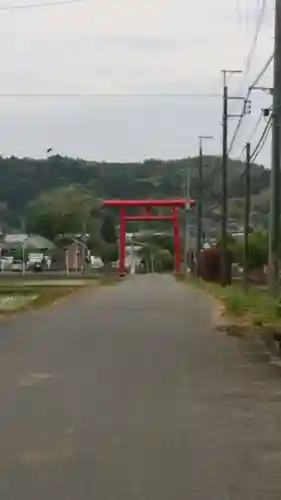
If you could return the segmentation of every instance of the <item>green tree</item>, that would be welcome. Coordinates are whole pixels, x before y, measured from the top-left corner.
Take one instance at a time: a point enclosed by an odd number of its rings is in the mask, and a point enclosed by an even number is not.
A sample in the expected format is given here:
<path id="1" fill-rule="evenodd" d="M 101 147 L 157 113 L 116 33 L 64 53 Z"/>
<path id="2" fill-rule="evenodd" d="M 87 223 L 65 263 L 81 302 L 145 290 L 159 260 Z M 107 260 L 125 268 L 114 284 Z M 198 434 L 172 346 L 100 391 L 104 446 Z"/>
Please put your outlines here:
<path id="1" fill-rule="evenodd" d="M 161 249 L 165 249 L 169 251 L 171 255 L 174 255 L 174 239 L 173 235 L 167 234 L 156 234 L 151 236 L 148 240 L 149 244 L 153 246 L 158 247 Z"/>
<path id="2" fill-rule="evenodd" d="M 7 204 L 7 211 L 4 218 L 4 222 L 11 226 L 19 225 L 22 218 L 26 214 L 29 203 L 41 196 L 43 192 L 78 184 L 88 190 L 92 189 L 97 197 L 104 198 L 114 198 L 125 199 L 129 197 L 134 199 L 149 198 L 166 198 L 182 196 L 182 186 L 187 165 L 191 170 L 192 174 L 191 183 L 191 193 L 196 195 L 198 187 L 198 179 L 196 173 L 197 158 L 188 158 L 174 161 L 148 160 L 141 163 L 109 163 L 74 159 L 55 155 L 45 160 L 37 160 L 30 158 L 19 159 L 13 156 L 9 158 L 0 158 L 0 202 Z M 220 202 L 221 182 L 214 165 L 221 160 L 217 157 L 204 156 L 204 177 L 206 181 L 204 186 L 206 214 L 214 219 L 215 215 L 212 211 Z M 252 186 L 253 210 L 259 214 L 264 214 L 265 219 L 268 212 L 267 190 L 270 182 L 270 171 L 259 165 L 252 164 Z M 234 198 L 241 200 L 241 176 L 244 170 L 244 163 L 229 159 L 229 194 L 230 200 Z M 242 213 L 240 209 L 241 201 L 233 207 L 238 216 L 242 217 Z"/>
<path id="3" fill-rule="evenodd" d="M 100 233 L 101 233 L 101 236 L 106 243 L 111 244 L 115 244 L 117 240 L 117 237 L 113 218 L 111 216 L 107 215 L 103 218 L 103 222 Z"/>
<path id="4" fill-rule="evenodd" d="M 228 234 L 227 239 L 227 248 L 231 253 L 232 257 L 232 261 L 241 264 L 243 263 L 243 241 L 234 237 Z M 217 244 L 217 248 L 222 248 L 222 242 L 220 239 Z"/>
<path id="5" fill-rule="evenodd" d="M 172 255 L 170 251 L 166 249 L 158 249 L 155 253 L 155 267 L 157 272 L 163 272 L 172 271 L 174 267 L 174 260 Z"/>
<path id="6" fill-rule="evenodd" d="M 249 269 L 255 269 L 263 267 L 268 261 L 269 238 L 268 231 L 257 231 L 252 233 L 249 237 Z"/>
<path id="7" fill-rule="evenodd" d="M 116 262 L 118 259 L 118 247 L 116 243 L 107 243 L 103 241 L 102 240 L 100 247 L 99 252 L 102 259 L 106 268 L 107 267 L 113 262 Z"/>
<path id="8" fill-rule="evenodd" d="M 45 192 L 29 205 L 29 208 L 26 223 L 26 228 L 29 233 L 37 233 L 50 239 L 54 240 L 57 235 L 62 234 L 71 234 L 86 233 L 95 210 L 95 201 L 90 193 L 80 186 L 73 185 L 66 187 L 61 187 L 51 191 Z"/>

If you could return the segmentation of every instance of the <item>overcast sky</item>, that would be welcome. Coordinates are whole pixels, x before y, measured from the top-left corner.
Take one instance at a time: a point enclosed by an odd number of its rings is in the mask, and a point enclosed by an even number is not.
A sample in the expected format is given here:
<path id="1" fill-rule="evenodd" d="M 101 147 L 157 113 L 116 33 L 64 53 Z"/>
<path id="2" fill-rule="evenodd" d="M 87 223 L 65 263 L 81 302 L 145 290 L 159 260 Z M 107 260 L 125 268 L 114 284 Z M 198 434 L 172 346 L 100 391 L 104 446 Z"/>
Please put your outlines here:
<path id="1" fill-rule="evenodd" d="M 120 161 L 141 160 L 148 158 L 180 158 L 197 154 L 199 134 L 214 134 L 216 139 L 205 144 L 205 153 L 220 153 L 222 68 L 243 69 L 253 40 L 262 0 L 85 0 L 76 3 L 24 9 L 6 9 L 6 5 L 38 4 L 41 0 L 0 0 L 0 43 L 1 47 L 0 86 L 0 153 L 5 156 L 11 155 L 45 157 L 48 146 L 60 154 L 96 160 Z M 273 0 L 268 0 L 262 28 L 249 72 L 246 77 L 234 76 L 229 80 L 230 93 L 244 93 L 273 51 Z M 253 115 L 246 118 L 233 151 L 233 156 L 239 156 L 244 143 L 250 137 L 261 108 L 270 104 L 270 99 L 265 93 L 255 92 L 253 98 Z M 266 145 L 259 160 L 269 167 L 270 161 L 270 144 Z M 263 78 L 262 84 L 271 86 L 272 67 Z M 230 111 L 239 112 L 239 103 L 233 101 Z M 230 136 L 236 123 L 236 119 L 231 119 Z M 252 141 L 257 141 L 263 124 Z"/>

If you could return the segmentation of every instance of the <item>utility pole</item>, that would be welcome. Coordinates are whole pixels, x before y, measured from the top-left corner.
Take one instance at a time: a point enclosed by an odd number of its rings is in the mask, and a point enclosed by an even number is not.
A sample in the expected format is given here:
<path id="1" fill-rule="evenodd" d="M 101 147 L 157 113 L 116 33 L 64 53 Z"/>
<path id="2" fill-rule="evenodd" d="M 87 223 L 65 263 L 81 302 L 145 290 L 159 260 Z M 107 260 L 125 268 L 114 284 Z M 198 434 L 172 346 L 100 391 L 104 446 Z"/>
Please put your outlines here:
<path id="1" fill-rule="evenodd" d="M 270 291 L 273 296 L 277 296 L 279 292 L 279 264 L 280 242 L 280 149 L 281 101 L 281 0 L 275 0 L 275 39 L 274 62 L 273 106 L 272 117 L 272 157 L 271 180 L 271 202 L 270 225 L 269 254 L 269 281 Z"/>
<path id="2" fill-rule="evenodd" d="M 198 175 L 198 186 L 197 209 L 197 234 L 196 257 L 196 273 L 199 278 L 200 275 L 200 256 L 202 240 L 202 193 L 203 185 L 202 187 L 203 175 L 203 158 L 202 141 L 202 137 L 199 137 L 199 152 Z"/>
<path id="3" fill-rule="evenodd" d="M 221 262 L 221 282 L 222 286 L 226 286 L 228 283 L 228 273 L 227 250 L 227 237 L 228 215 L 228 120 L 229 116 L 228 111 L 228 102 L 229 98 L 228 94 L 227 77 L 228 74 L 232 74 L 241 73 L 241 71 L 235 70 L 223 70 L 223 112 L 222 125 L 223 129 L 222 150 L 222 207 L 221 230 L 222 251 Z M 244 99 L 239 97 L 231 97 L 231 99 Z"/>
<path id="4" fill-rule="evenodd" d="M 203 140 L 213 139 L 213 136 L 199 136 L 199 151 L 198 174 L 198 186 L 197 209 L 197 234 L 196 257 L 197 262 L 196 271 L 198 277 L 200 274 L 200 255 L 202 243 L 202 218 L 203 196 L 203 145 L 202 147 Z"/>
<path id="5" fill-rule="evenodd" d="M 221 228 L 222 250 L 222 285 L 226 287 L 227 281 L 227 233 L 228 211 L 228 205 L 227 201 L 228 191 L 228 174 L 227 170 L 228 156 L 228 94 L 228 88 L 226 84 L 226 70 L 223 73 L 224 78 L 223 87 L 223 140 L 222 163 L 222 211 Z"/>
<path id="6" fill-rule="evenodd" d="M 184 275 L 186 276 L 190 261 L 190 244 L 189 223 L 189 217 L 188 215 L 189 211 L 188 209 L 189 205 L 187 205 L 185 209 L 184 218 Z M 190 166 L 187 166 L 185 172 L 184 193 L 184 197 L 188 204 L 188 202 L 190 198 L 190 191 L 191 177 Z"/>
<path id="7" fill-rule="evenodd" d="M 251 181 L 251 148 L 250 143 L 246 143 L 246 159 L 245 182 L 245 202 L 244 225 L 244 265 L 243 274 L 244 290 L 247 291 L 248 287 L 248 281 L 249 275 L 248 277 L 249 267 L 249 244 L 250 222 L 250 203 Z"/>

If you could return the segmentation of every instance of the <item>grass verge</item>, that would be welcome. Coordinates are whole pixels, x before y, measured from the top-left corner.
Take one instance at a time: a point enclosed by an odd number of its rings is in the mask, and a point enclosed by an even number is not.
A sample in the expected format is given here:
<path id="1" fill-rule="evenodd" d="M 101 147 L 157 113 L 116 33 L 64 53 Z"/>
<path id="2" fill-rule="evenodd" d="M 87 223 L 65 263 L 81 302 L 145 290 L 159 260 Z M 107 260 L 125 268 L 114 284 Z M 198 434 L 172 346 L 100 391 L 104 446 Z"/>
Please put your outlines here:
<path id="1" fill-rule="evenodd" d="M 76 292 L 90 288 L 120 283 L 119 277 L 115 275 L 102 275 L 92 280 L 83 280 L 72 282 L 68 280 L 46 280 L 25 281 L 21 279 L 11 281 L 7 280 L 0 280 L 0 316 L 8 316 L 12 314 L 29 310 L 38 309 L 52 304 L 63 298 L 65 298 Z"/>
<path id="2" fill-rule="evenodd" d="M 281 331 L 281 297 L 275 299 L 270 296 L 266 290 L 261 290 L 251 286 L 246 294 L 242 288 L 238 283 L 223 289 L 219 284 L 207 282 L 193 277 L 188 279 L 186 283 L 199 287 L 216 298 L 224 305 L 225 313 L 238 325 L 251 327 L 253 326 L 257 327 L 270 326 Z"/>
<path id="3" fill-rule="evenodd" d="M 0 314 L 5 316 L 33 309 L 38 309 L 51 304 L 62 298 L 70 295 L 71 293 L 76 292 L 82 287 L 55 287 L 47 286 L 49 287 L 35 286 L 22 286 L 20 287 L 0 287 Z"/>

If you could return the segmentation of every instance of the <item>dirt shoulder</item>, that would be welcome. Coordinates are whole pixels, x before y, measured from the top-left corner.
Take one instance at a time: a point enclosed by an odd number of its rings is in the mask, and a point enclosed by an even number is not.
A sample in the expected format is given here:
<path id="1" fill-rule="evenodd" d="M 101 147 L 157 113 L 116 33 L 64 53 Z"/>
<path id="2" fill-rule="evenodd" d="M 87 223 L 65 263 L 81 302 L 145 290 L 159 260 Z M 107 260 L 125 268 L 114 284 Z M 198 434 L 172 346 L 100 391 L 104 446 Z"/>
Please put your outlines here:
<path id="1" fill-rule="evenodd" d="M 263 341 L 272 361 L 276 362 L 276 360 L 281 358 L 281 298 L 274 299 L 264 290 L 252 287 L 245 293 L 241 286 L 236 284 L 226 288 L 222 288 L 219 284 L 206 282 L 198 278 L 190 277 L 189 279 L 180 279 L 188 285 L 195 287 L 213 297 L 213 325 L 216 330 L 223 331 L 229 336 L 241 338 L 249 337 L 259 339 Z"/>

